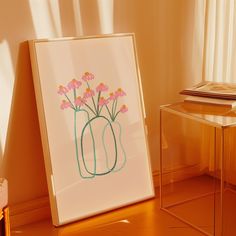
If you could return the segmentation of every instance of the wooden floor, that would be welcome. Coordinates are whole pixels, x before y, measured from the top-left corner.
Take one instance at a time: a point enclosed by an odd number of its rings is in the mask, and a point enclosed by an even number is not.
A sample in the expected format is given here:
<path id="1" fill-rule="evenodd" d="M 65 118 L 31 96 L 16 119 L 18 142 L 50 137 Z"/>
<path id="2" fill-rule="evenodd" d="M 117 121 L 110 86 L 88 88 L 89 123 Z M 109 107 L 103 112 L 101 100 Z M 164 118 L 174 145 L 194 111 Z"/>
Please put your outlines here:
<path id="1" fill-rule="evenodd" d="M 119 236 L 130 236 L 134 235 L 153 236 L 202 236 L 203 234 L 178 220 L 160 209 L 159 199 L 157 196 L 156 198 L 114 211 L 94 217 L 88 219 L 64 226 L 55 228 L 52 224 L 50 219 L 32 224 L 19 227 L 11 230 L 11 236 L 76 236 Z"/>
<path id="2" fill-rule="evenodd" d="M 163 202 L 163 207 L 170 212 L 177 215 L 206 233 L 204 234 L 200 232 L 160 209 L 160 203 L 159 194 L 156 190 L 157 197 L 146 201 L 93 217 L 67 225 L 55 228 L 52 224 L 50 219 L 35 223 L 11 229 L 11 236 L 95 236 L 149 236 L 192 236 L 213 235 L 215 229 L 215 235 L 220 236 L 223 229 L 223 236 L 231 236 L 236 235 L 236 225 L 235 221 L 236 203 L 236 186 L 231 184 L 227 185 L 223 192 L 223 218 L 221 218 L 220 210 L 221 202 L 221 195 L 219 181 L 207 175 L 202 175 L 165 185 L 162 190 Z M 220 227 L 223 221 L 223 227 Z"/>

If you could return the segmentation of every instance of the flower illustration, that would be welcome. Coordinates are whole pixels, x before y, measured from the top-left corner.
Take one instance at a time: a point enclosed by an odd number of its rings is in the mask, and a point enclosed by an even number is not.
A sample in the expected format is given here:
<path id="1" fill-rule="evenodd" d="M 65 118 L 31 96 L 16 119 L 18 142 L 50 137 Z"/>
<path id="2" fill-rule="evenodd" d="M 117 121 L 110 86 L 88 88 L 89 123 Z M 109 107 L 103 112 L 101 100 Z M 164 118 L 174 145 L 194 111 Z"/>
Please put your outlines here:
<path id="1" fill-rule="evenodd" d="M 114 93 L 110 93 L 109 96 L 109 100 L 113 100 L 114 101 L 117 97 Z"/>
<path id="2" fill-rule="evenodd" d="M 84 94 L 84 98 L 89 98 L 95 96 L 95 94 L 94 90 L 93 90 L 89 88 L 87 88 Z"/>
<path id="3" fill-rule="evenodd" d="M 60 106 L 61 109 L 63 110 L 67 108 L 71 107 L 71 106 L 70 102 L 69 102 L 65 100 L 63 100 Z"/>
<path id="4" fill-rule="evenodd" d="M 119 97 L 125 96 L 127 94 L 120 88 L 119 87 L 115 93 L 116 96 Z"/>
<path id="5" fill-rule="evenodd" d="M 94 75 L 91 73 L 87 72 L 86 71 L 82 77 L 82 79 L 86 82 L 87 82 L 94 79 Z"/>
<path id="6" fill-rule="evenodd" d="M 123 89 L 119 88 L 113 92 L 109 92 L 109 96 L 102 95 L 102 92 L 108 91 L 108 86 L 101 82 L 100 81 L 94 89 L 93 84 L 94 75 L 89 72 L 85 72 L 82 77 L 82 80 L 73 79 L 69 81 L 66 86 L 60 85 L 57 91 L 57 93 L 64 96 L 64 101 L 63 99 L 59 107 L 63 110 L 69 108 L 73 110 L 74 123 L 73 121 L 74 131 L 75 155 L 78 166 L 79 175 L 84 179 L 89 179 L 109 174 L 113 172 L 117 172 L 123 169 L 126 163 L 126 153 L 121 140 L 122 134 L 122 126 L 119 122 L 119 115 L 128 111 L 128 107 L 125 105 L 119 106 L 120 98 L 126 95 Z M 98 159 L 100 163 L 101 155 L 97 148 L 98 147 L 98 142 L 103 144 L 101 148 L 103 148 L 102 160 L 104 162 L 101 169 L 97 168 Z M 85 150 L 88 146 L 93 154 L 93 159 L 87 160 L 87 154 Z M 112 152 L 108 152 L 107 143 L 109 141 L 109 150 L 112 149 Z M 89 168 L 90 164 L 91 160 L 93 164 L 93 168 Z M 82 85 L 84 89 L 81 90 Z"/>
<path id="7" fill-rule="evenodd" d="M 83 83 L 75 79 L 74 79 L 68 83 L 67 88 L 70 90 L 74 89 L 78 89 L 82 84 Z"/>
<path id="8" fill-rule="evenodd" d="M 108 90 L 108 86 L 107 86 L 102 83 L 101 83 L 96 87 L 96 91 L 99 92 L 103 92 Z"/>
<path id="9" fill-rule="evenodd" d="M 58 94 L 62 95 L 66 94 L 69 90 L 64 86 L 60 85 L 57 92 Z"/>
<path id="10" fill-rule="evenodd" d="M 120 107 L 120 112 L 124 113 L 128 111 L 128 107 L 126 105 L 122 105 L 121 109 Z"/>
<path id="11" fill-rule="evenodd" d="M 75 101 L 75 105 L 80 106 L 84 105 L 86 103 L 86 99 L 81 97 L 80 95 L 79 97 L 77 97 Z"/>
<path id="12" fill-rule="evenodd" d="M 99 105 L 100 106 L 107 105 L 109 102 L 109 100 L 104 98 L 105 97 L 101 97 L 99 100 L 98 106 Z"/>

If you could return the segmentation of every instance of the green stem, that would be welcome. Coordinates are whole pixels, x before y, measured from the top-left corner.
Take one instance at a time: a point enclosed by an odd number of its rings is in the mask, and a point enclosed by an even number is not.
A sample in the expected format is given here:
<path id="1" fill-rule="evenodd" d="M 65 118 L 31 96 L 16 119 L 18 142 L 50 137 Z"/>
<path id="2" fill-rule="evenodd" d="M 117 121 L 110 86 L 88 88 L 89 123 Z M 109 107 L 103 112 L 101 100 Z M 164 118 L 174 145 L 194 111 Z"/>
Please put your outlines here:
<path id="1" fill-rule="evenodd" d="M 74 101 L 75 101 L 77 96 L 76 93 L 76 89 L 74 87 L 73 91 L 74 97 Z M 75 106 L 76 110 L 78 106 L 76 104 Z"/>
<path id="2" fill-rule="evenodd" d="M 111 114 L 107 105 L 105 105 L 111 119 L 112 121 L 113 119 L 112 114 Z"/>
<path id="3" fill-rule="evenodd" d="M 75 110 L 76 108 L 75 107 L 68 96 L 65 94 L 64 94 L 67 99 L 70 103 L 72 107 L 71 108 Z"/>
<path id="4" fill-rule="evenodd" d="M 97 111 L 96 109 L 98 116 L 99 114 L 99 103 L 101 92 L 100 90 L 98 94 L 97 105 Z"/>
<path id="5" fill-rule="evenodd" d="M 115 121 L 115 120 L 117 116 L 120 112 L 119 110 L 114 117 L 113 121 Z"/>
<path id="6" fill-rule="evenodd" d="M 95 102 L 93 96 L 91 96 L 94 108 L 96 112 L 95 116 L 96 114 L 97 116 L 97 112 Z M 88 82 L 88 81 L 86 81 L 88 89 L 89 88 L 90 90 L 90 86 Z"/>
<path id="7" fill-rule="evenodd" d="M 117 99 L 113 100 L 112 107 L 112 118 L 113 120 L 114 112 L 114 104 L 116 100 Z"/>
<path id="8" fill-rule="evenodd" d="M 115 114 L 117 108 L 118 98 L 115 100 L 115 104 L 114 113 Z"/>
<path id="9" fill-rule="evenodd" d="M 98 113 L 99 116 L 101 112 L 104 105 L 103 106 L 102 105 L 100 109 Z"/>
<path id="10" fill-rule="evenodd" d="M 94 112 L 94 111 L 88 104 L 84 103 L 85 106 L 88 107 L 91 112 L 96 116 L 97 116 L 96 112 Z"/>
<path id="11" fill-rule="evenodd" d="M 113 99 L 112 110 L 112 114 L 114 120 L 115 111 L 116 113 L 117 103 L 117 99 L 118 99 L 117 97 L 114 101 Z"/>

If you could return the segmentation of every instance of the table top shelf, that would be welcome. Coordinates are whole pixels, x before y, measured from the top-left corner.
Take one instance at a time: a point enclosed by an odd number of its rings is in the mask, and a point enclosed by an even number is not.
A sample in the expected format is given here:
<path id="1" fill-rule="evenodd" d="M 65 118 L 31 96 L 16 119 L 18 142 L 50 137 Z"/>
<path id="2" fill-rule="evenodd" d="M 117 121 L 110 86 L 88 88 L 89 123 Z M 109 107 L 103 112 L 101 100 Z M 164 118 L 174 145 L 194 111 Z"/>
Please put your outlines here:
<path id="1" fill-rule="evenodd" d="M 228 106 L 217 105 L 207 104 L 188 102 L 180 102 L 176 103 L 167 105 L 164 105 L 160 107 L 161 111 L 166 111 L 191 119 L 196 120 L 203 123 L 207 123 L 207 124 L 215 127 L 224 128 L 235 126 L 236 126 L 236 108 L 232 108 Z"/>

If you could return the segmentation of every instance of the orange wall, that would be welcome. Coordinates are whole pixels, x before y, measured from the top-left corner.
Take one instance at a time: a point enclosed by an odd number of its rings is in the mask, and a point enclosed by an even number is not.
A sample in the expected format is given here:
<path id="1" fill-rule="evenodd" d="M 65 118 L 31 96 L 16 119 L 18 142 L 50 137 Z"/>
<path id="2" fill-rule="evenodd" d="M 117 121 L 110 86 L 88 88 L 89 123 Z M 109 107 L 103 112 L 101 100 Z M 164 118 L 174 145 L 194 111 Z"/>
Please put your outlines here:
<path id="1" fill-rule="evenodd" d="M 35 38 L 40 38 L 68 36 L 77 36 L 82 33 L 86 35 L 100 34 L 105 32 L 101 24 L 98 11 L 101 0 L 80 0 L 80 13 L 77 4 L 72 0 L 45 1 L 29 0 L 11 0 L 0 2 L 0 50 L 2 42 L 8 42 L 9 50 L 7 57 L 11 59 L 11 65 L 14 76 L 11 97 L 7 98 L 11 100 L 10 116 L 5 148 L 3 146 L 3 160 L 1 166 L 1 173 L 9 179 L 9 198 L 10 204 L 19 203 L 47 195 L 47 190 L 44 166 L 35 99 L 33 88 L 28 46 L 24 41 Z M 196 0 L 115 0 L 113 4 L 114 21 L 109 24 L 113 28 L 113 32 L 134 32 L 136 36 L 147 118 L 148 129 L 149 133 L 148 137 L 153 170 L 158 170 L 159 148 L 159 105 L 172 102 L 182 99 L 177 93 L 183 88 L 201 80 L 202 48 L 202 43 L 196 44 L 196 32 L 198 31 L 196 17 Z M 2 78 L 7 81 L 12 79 L 6 76 Z M 2 69 L 0 64 L 0 74 Z"/>

